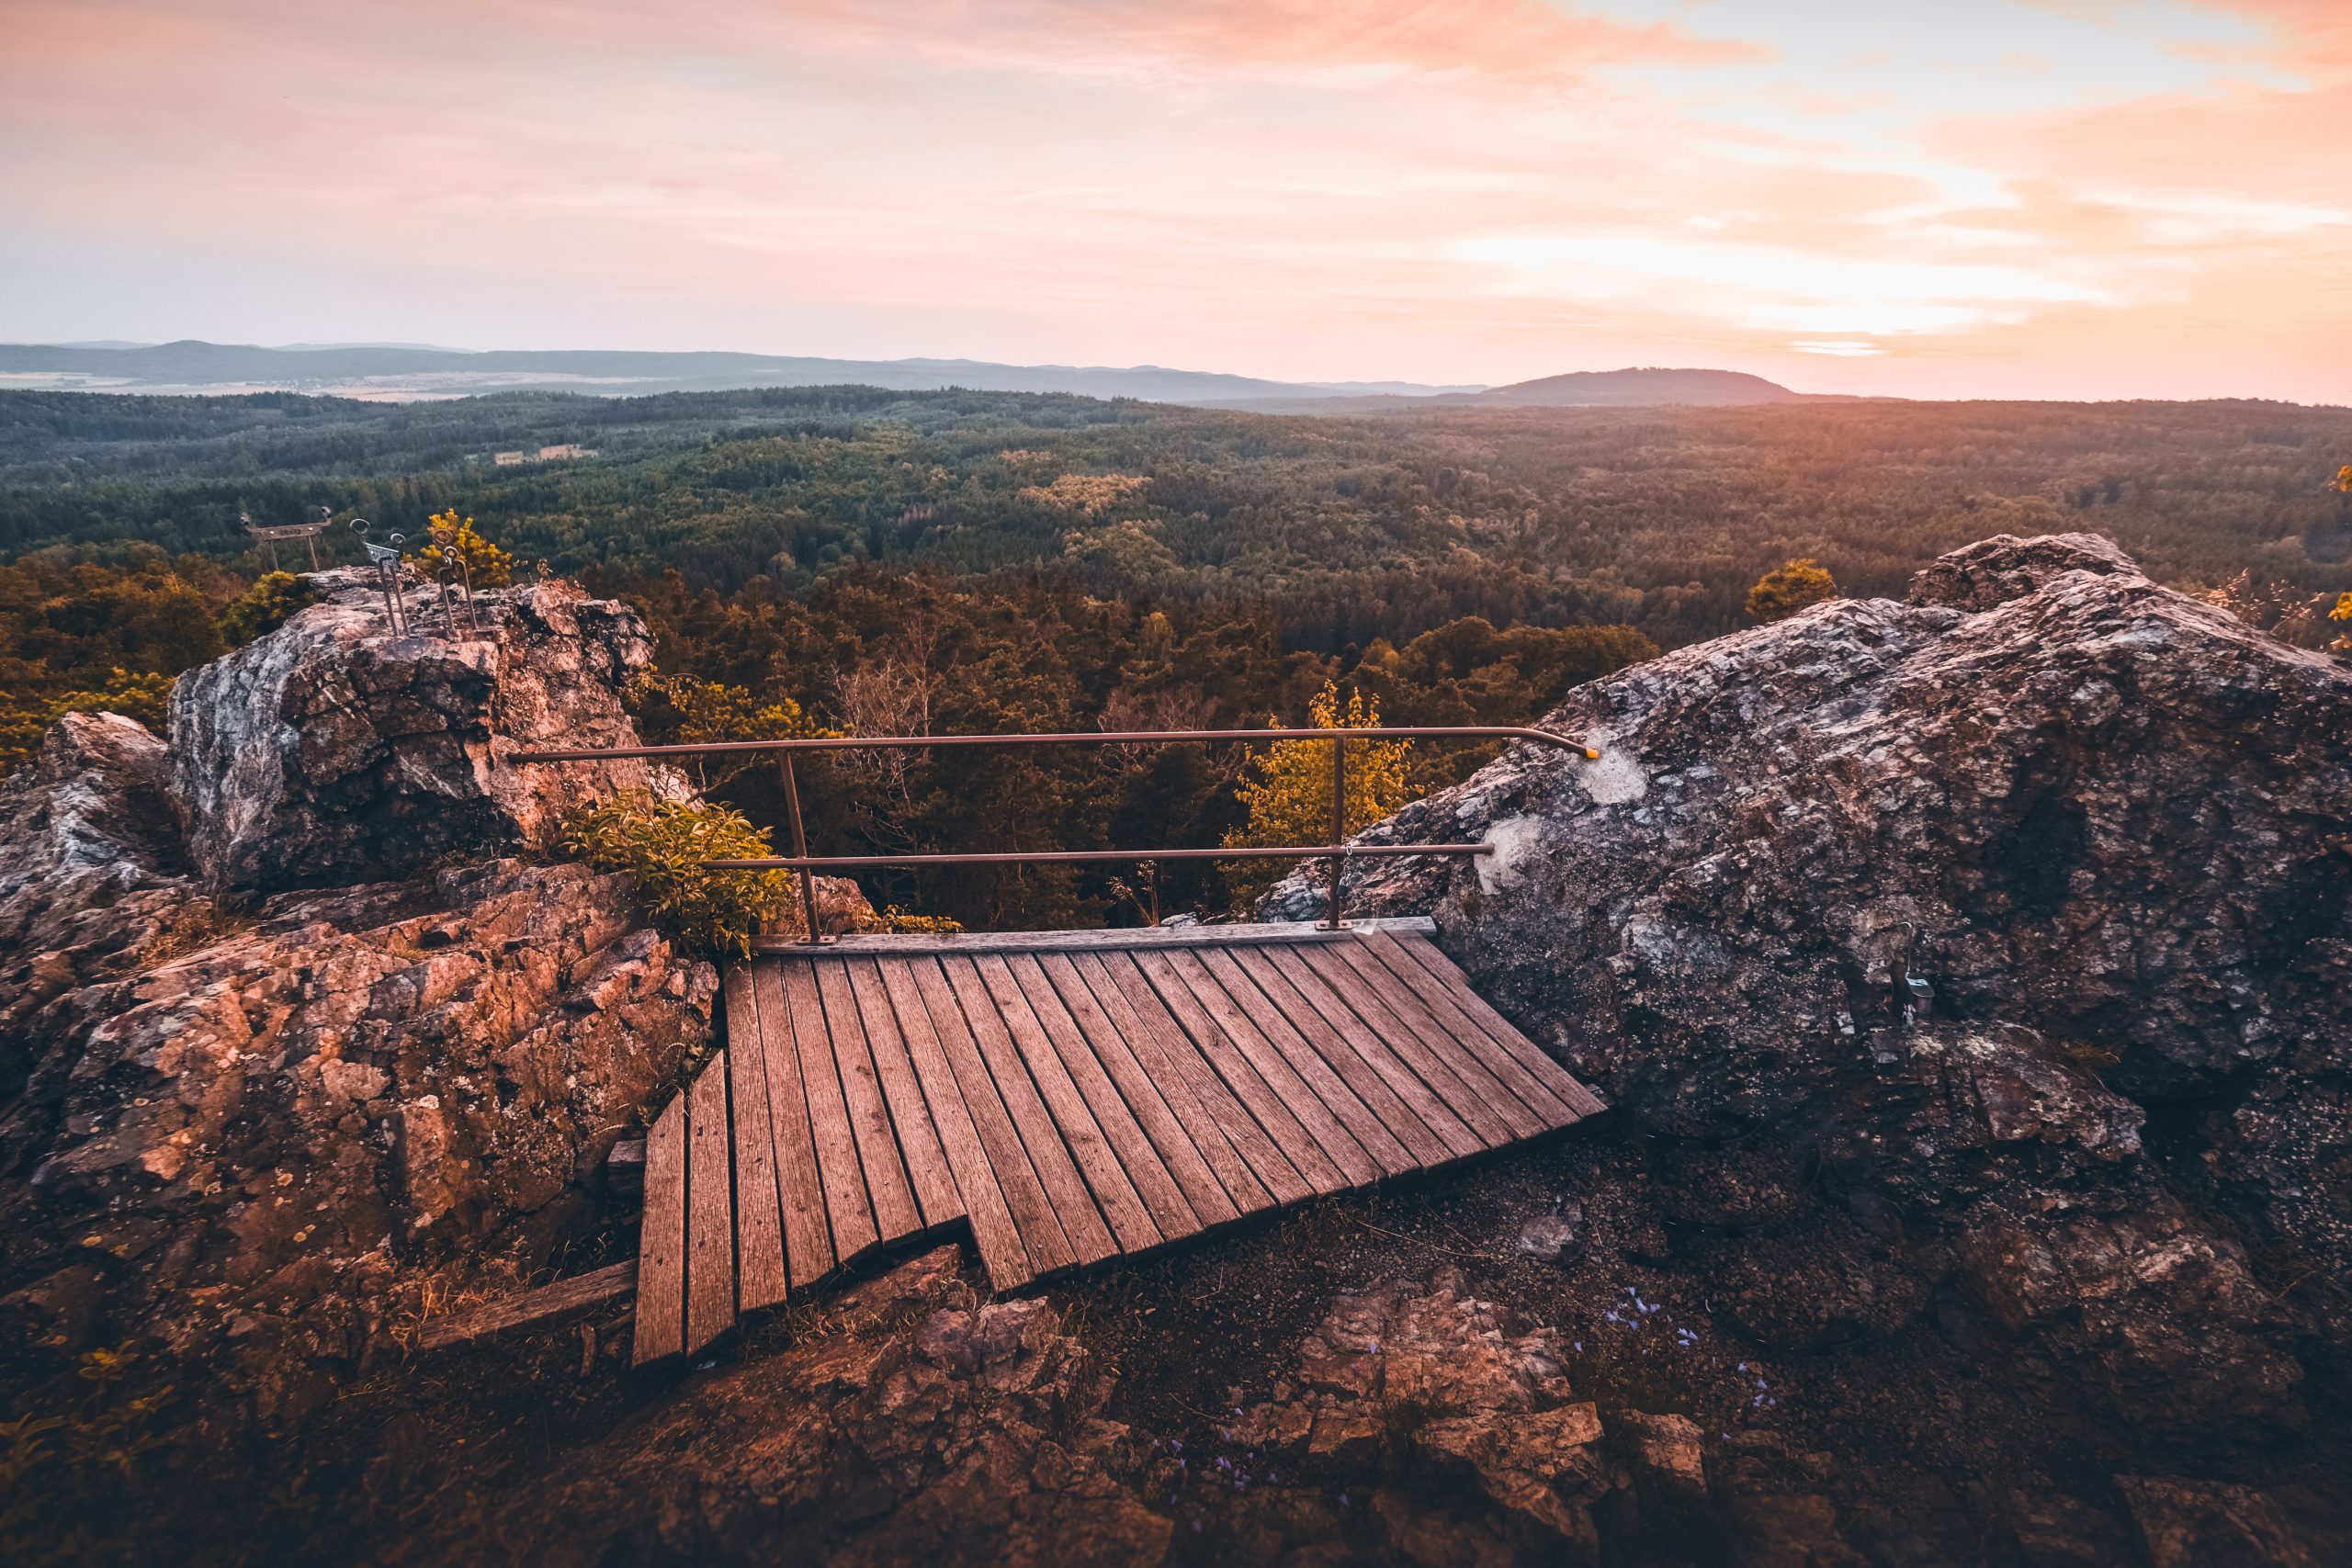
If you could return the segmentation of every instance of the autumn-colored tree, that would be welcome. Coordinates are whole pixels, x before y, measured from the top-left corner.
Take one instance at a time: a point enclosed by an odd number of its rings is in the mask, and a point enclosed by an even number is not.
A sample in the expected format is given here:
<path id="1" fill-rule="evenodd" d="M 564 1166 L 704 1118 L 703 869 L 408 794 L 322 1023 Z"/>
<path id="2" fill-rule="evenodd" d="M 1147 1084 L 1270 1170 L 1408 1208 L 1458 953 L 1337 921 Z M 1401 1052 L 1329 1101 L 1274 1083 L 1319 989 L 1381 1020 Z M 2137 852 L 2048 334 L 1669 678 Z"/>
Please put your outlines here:
<path id="1" fill-rule="evenodd" d="M 1781 621 L 1817 603 L 1839 597 L 1841 592 L 1829 572 L 1810 557 L 1792 559 L 1764 574 L 1747 595 L 1746 611 L 1759 625 Z"/>
<path id="2" fill-rule="evenodd" d="M 654 744 L 696 744 L 803 738 L 832 733 L 813 724 L 798 703 L 786 695 L 763 703 L 744 687 L 684 675 L 650 675 L 634 694 L 631 705 L 641 732 Z M 770 755 L 747 753 L 692 759 L 700 788 L 718 788 L 755 764 L 774 761 Z"/>
<path id="3" fill-rule="evenodd" d="M 240 597 L 223 609 L 216 621 L 222 639 L 231 647 L 241 647 L 278 627 L 300 610 L 318 602 L 322 595 L 303 576 L 275 570 L 257 579 Z"/>
<path id="4" fill-rule="evenodd" d="M 429 542 L 411 556 L 429 575 L 437 579 L 442 575 L 445 561 L 462 560 L 472 587 L 478 589 L 503 587 L 513 581 L 513 556 L 477 533 L 473 518 L 460 517 L 454 508 L 428 518 Z"/>
<path id="5" fill-rule="evenodd" d="M 107 712 L 130 717 L 161 736 L 167 728 L 169 700 L 176 677 L 150 672 L 130 671 L 117 666 L 102 686 L 0 703 L 0 775 L 37 755 L 48 729 L 66 714 L 75 712 Z"/>
<path id="6" fill-rule="evenodd" d="M 1331 743 L 1318 740 L 1275 741 L 1246 765 L 1238 792 L 1247 820 L 1227 832 L 1223 842 L 1227 848 L 1310 845 L 1330 841 L 1333 827 L 1333 761 Z M 1411 798 L 1407 778 L 1410 739 L 1346 741 L 1343 838 L 1399 811 Z M 1310 701 L 1309 727 L 1337 729 L 1376 728 L 1380 722 L 1377 702 L 1351 690 L 1342 709 L 1337 682 L 1329 681 Z M 1222 869 L 1238 905 L 1246 907 L 1290 868 L 1281 861 L 1251 860 L 1227 863 Z"/>

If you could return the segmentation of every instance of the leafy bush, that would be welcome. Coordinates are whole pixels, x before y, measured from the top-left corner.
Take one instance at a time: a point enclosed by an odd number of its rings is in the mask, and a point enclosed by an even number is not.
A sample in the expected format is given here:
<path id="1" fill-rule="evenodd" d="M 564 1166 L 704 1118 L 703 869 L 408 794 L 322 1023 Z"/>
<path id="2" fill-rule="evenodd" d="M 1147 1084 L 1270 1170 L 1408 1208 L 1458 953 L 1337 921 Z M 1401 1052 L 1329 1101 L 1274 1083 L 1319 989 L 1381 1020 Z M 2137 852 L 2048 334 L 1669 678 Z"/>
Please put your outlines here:
<path id="1" fill-rule="evenodd" d="M 780 920 L 794 908 L 796 886 L 791 873 L 709 871 L 702 863 L 707 860 L 763 857 L 772 854 L 766 833 L 729 807 L 673 804 L 643 790 L 630 790 L 572 815 L 562 827 L 561 847 L 600 870 L 628 873 L 638 882 L 658 924 L 680 948 L 707 957 L 729 952 L 749 955 L 751 940 L 763 923 Z"/>
<path id="2" fill-rule="evenodd" d="M 438 580 L 447 562 L 463 561 L 471 586 L 477 589 L 504 587 L 512 582 L 513 555 L 480 536 L 471 517 L 460 517 L 454 509 L 430 516 L 427 527 L 431 541 L 410 556 L 430 576 Z"/>
<path id="3" fill-rule="evenodd" d="M 318 602 L 322 594 L 303 576 L 275 570 L 261 576 L 242 595 L 223 609 L 216 621 L 222 639 L 231 647 L 242 647 L 277 628 L 304 608 Z"/>
<path id="4" fill-rule="evenodd" d="M 1760 625 L 1781 621 L 1815 604 L 1840 597 L 1840 591 L 1829 571 L 1809 557 L 1790 560 L 1762 576 L 1749 592 L 1745 603 L 1747 615 Z"/>

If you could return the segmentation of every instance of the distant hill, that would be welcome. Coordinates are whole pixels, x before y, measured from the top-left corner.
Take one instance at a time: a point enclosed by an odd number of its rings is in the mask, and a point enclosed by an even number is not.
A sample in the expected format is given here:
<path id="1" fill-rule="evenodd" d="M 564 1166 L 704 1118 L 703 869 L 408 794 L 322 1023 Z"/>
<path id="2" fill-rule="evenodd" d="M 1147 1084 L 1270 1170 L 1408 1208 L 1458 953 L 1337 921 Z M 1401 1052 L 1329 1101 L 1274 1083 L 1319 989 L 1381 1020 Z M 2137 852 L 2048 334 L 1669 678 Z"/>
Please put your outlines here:
<path id="1" fill-rule="evenodd" d="M 1397 382 L 1296 383 L 1148 366 L 1119 367 L 1006 365 L 957 359 L 856 360 L 714 352 L 677 353 L 586 350 L 475 352 L 393 344 L 305 344 L 274 348 L 187 340 L 154 345 L 0 344 L 0 383 L 30 389 L 209 393 L 289 389 L 389 400 L 528 389 L 619 395 L 858 384 L 895 390 L 935 390 L 953 387 L 982 391 L 1066 393 L 1189 404 L 1229 403 L 1246 400 L 1466 393 L 1479 389 Z"/>
<path id="2" fill-rule="evenodd" d="M 1634 367 L 1611 371 L 1574 372 L 1481 390 L 1463 392 L 1434 391 L 1416 396 L 1381 395 L 1293 397 L 1254 396 L 1217 401 L 1217 405 L 1248 412 L 1300 415 L 1334 415 L 1420 412 L 1433 409 L 1489 408 L 1683 406 L 1724 406 L 1824 400 L 1823 395 L 1800 393 L 1752 374 L 1717 369 Z"/>
<path id="3" fill-rule="evenodd" d="M 1751 374 L 1717 369 L 1639 367 L 1600 372 L 1574 372 L 1487 389 L 1467 400 L 1472 404 L 1519 407 L 1624 406 L 1675 404 L 1713 406 L 1804 401 L 1807 396 Z"/>

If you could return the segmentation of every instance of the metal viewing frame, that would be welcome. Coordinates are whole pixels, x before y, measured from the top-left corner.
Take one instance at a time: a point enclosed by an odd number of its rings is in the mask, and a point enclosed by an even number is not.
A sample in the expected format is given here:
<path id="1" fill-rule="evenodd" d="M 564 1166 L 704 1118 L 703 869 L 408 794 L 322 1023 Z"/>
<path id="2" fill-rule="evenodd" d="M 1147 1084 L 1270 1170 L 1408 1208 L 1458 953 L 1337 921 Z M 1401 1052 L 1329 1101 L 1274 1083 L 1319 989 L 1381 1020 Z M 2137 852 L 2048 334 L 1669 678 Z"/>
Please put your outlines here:
<path id="1" fill-rule="evenodd" d="M 1494 844 L 1347 844 L 1345 824 L 1346 741 L 1382 739 L 1514 739 L 1574 751 L 1583 760 L 1598 761 L 1602 753 L 1581 740 L 1523 726 L 1437 726 L 1349 728 L 1206 729 L 924 736 L 829 737 L 601 749 L 532 750 L 512 752 L 500 761 L 518 766 L 770 751 L 778 752 L 792 855 L 715 860 L 703 863 L 707 870 L 798 870 L 806 928 L 802 945 L 821 945 L 833 940 L 820 933 L 812 873 L 930 864 L 1087 863 L 1180 860 L 1329 859 L 1328 917 L 1322 930 L 1343 930 L 1342 870 L 1348 857 L 1492 854 Z M 907 854 L 820 857 L 808 854 L 793 753 L 805 750 L 906 750 L 981 745 L 1077 745 L 1277 741 L 1321 740 L 1333 742 L 1333 842 L 1314 846 Z"/>

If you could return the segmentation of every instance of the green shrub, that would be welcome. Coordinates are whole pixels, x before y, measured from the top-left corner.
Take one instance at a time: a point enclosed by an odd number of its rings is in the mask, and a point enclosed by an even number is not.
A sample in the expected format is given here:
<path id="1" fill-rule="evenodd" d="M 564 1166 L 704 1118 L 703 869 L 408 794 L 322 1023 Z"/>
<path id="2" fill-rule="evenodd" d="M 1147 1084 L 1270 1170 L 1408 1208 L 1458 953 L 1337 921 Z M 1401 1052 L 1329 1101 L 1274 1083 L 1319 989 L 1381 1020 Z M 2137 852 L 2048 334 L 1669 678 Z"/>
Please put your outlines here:
<path id="1" fill-rule="evenodd" d="M 277 628 L 300 610 L 318 602 L 322 594 L 303 576 L 275 570 L 258 578 L 246 592 L 221 611 L 216 622 L 222 640 L 232 647 L 241 647 Z"/>
<path id="2" fill-rule="evenodd" d="M 641 790 L 630 790 L 572 815 L 561 829 L 561 846 L 597 869 L 628 873 L 638 882 L 658 924 L 679 947 L 704 956 L 749 953 L 751 941 L 763 922 L 778 921 L 793 908 L 797 887 L 790 872 L 713 872 L 701 863 L 712 859 L 755 858 L 772 854 L 766 833 L 728 807 L 675 804 Z"/>
<path id="3" fill-rule="evenodd" d="M 428 576 L 439 581 L 446 567 L 462 559 L 469 586 L 478 590 L 509 586 L 513 580 L 513 555 L 480 536 L 471 517 L 460 517 L 454 508 L 428 518 L 428 542 L 406 558 L 419 564 Z"/>

